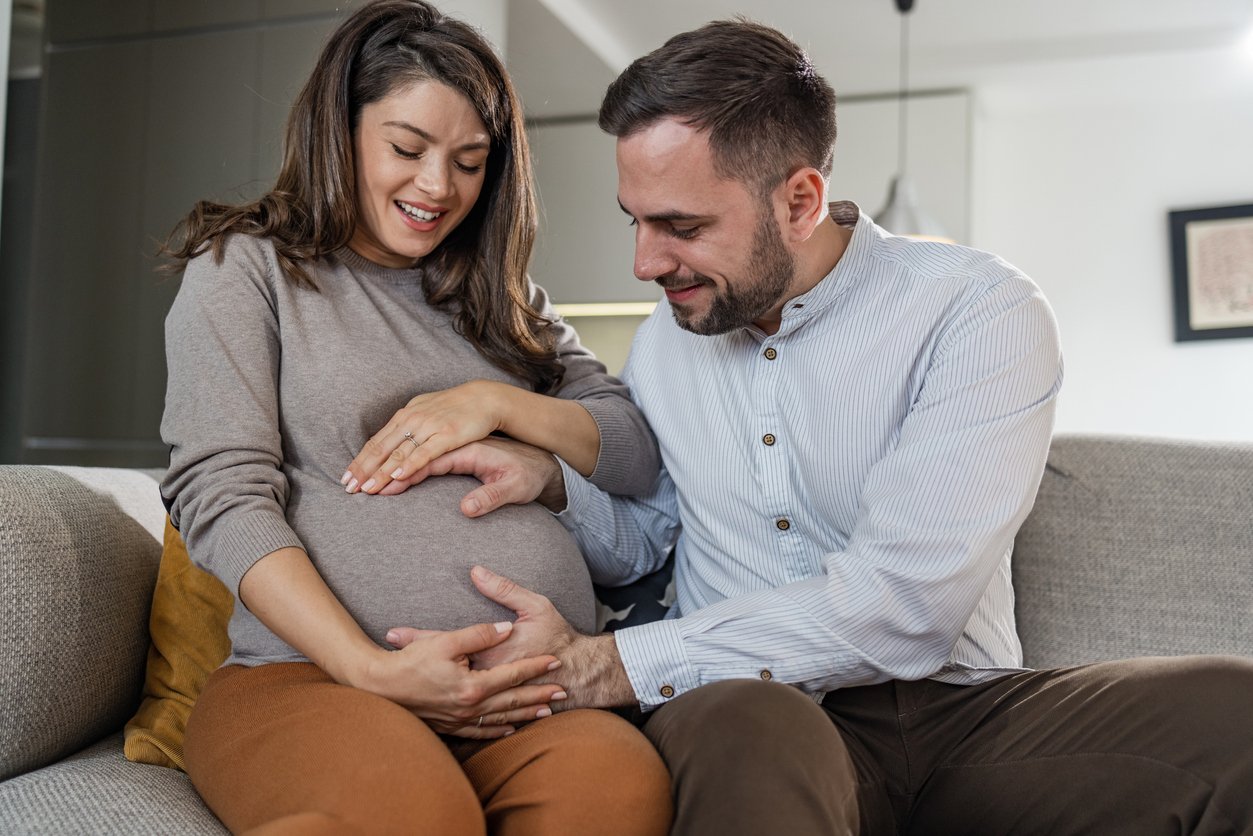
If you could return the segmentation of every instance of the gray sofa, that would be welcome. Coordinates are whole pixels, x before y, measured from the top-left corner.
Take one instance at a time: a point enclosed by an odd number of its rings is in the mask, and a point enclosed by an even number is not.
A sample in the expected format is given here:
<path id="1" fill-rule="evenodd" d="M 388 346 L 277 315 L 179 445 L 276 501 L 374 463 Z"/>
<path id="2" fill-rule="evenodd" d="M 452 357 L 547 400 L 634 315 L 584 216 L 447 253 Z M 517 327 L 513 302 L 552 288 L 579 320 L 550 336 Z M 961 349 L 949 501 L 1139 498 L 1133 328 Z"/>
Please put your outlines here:
<path id="1" fill-rule="evenodd" d="M 153 474 L 130 470 L 0 466 L 0 795 L 0 833 L 183 834 L 225 832 L 179 771 L 129 763 L 122 758 L 120 729 L 137 705 L 147 646 L 147 611 L 159 559 L 163 512 Z M 1045 667 L 1137 655 L 1218 652 L 1253 656 L 1253 444 L 1220 444 L 1111 437 L 1065 436 L 1056 438 L 1036 505 L 1020 534 L 1014 558 L 1019 626 L 1028 665 Z"/>

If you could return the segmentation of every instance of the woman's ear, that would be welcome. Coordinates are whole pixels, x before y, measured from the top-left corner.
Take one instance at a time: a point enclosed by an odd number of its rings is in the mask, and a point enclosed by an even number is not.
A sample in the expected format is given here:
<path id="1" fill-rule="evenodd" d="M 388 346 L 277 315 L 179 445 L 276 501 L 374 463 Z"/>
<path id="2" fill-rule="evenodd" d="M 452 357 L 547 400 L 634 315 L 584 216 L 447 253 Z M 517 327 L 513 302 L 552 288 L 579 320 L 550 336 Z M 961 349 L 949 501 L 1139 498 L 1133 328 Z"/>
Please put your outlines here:
<path id="1" fill-rule="evenodd" d="M 802 167 L 793 172 L 783 184 L 783 194 L 787 210 L 785 231 L 791 240 L 798 242 L 808 239 L 818 225 L 826 216 L 826 181 L 819 171 L 811 167 Z"/>

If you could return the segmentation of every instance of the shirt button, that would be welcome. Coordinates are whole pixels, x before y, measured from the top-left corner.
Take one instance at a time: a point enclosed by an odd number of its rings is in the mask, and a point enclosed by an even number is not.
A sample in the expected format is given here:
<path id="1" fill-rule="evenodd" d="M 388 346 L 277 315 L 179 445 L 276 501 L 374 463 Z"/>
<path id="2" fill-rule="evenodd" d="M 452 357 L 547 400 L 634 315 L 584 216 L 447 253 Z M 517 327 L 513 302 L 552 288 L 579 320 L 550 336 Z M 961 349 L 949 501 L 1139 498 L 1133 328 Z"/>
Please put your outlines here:
<path id="1" fill-rule="evenodd" d="M 767 433 L 762 437 L 762 441 L 765 445 L 769 446 L 773 446 L 776 441 L 776 437 L 772 434 Z"/>
<path id="2" fill-rule="evenodd" d="M 785 519 L 780 519 L 776 521 L 776 527 L 781 531 L 786 531 L 790 528 L 790 524 L 789 520 Z"/>
<path id="3" fill-rule="evenodd" d="M 762 681 L 771 681 L 773 677 L 771 671 L 767 669 L 763 669 L 759 675 Z"/>
<path id="4" fill-rule="evenodd" d="M 767 360 L 774 360 L 777 358 L 778 354 L 775 348 L 769 347 L 763 352 L 764 356 Z"/>
<path id="5" fill-rule="evenodd" d="M 661 687 L 659 692 L 662 697 L 668 699 L 674 696 L 676 690 L 671 685 L 667 684 Z"/>

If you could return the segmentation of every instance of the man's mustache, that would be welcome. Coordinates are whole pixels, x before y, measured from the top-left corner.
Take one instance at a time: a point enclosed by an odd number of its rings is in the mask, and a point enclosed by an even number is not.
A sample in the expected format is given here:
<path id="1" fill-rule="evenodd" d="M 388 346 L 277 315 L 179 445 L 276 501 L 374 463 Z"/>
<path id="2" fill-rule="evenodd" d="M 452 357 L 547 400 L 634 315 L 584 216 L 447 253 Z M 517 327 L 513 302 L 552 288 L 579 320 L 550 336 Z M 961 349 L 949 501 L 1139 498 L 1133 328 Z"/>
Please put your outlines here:
<path id="1" fill-rule="evenodd" d="M 653 281 L 665 290 L 673 290 L 691 287 L 694 285 L 713 285 L 712 280 L 701 274 L 694 274 L 690 277 L 684 277 L 673 274 L 658 276 Z"/>

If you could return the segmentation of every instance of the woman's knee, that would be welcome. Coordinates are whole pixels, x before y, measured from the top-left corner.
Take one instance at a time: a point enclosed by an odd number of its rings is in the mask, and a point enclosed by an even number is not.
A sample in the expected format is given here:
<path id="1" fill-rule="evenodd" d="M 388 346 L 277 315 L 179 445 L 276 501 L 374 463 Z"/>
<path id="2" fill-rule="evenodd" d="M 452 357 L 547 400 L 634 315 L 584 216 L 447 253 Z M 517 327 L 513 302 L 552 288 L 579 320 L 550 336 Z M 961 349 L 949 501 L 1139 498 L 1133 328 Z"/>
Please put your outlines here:
<path id="1" fill-rule="evenodd" d="M 595 710 L 573 710 L 533 723 L 508 740 L 494 746 L 464 763 L 465 771 L 479 790 L 495 833 L 536 832 L 540 829 L 595 834 L 666 834 L 673 818 L 669 774 L 660 756 L 640 731 L 613 713 Z M 516 813 L 524 799 L 530 812 Z"/>
<path id="2" fill-rule="evenodd" d="M 552 751 L 561 768 L 572 795 L 596 804 L 625 809 L 649 806 L 667 807 L 670 795 L 670 776 L 659 754 L 645 736 L 629 722 L 610 712 L 594 710 L 575 710 L 556 715 L 549 720 L 554 738 Z"/>
<path id="3" fill-rule="evenodd" d="M 193 716 L 187 747 L 188 772 L 205 801 L 232 831 L 241 832 L 272 824 L 281 831 L 285 821 L 325 821 L 347 832 L 411 833 L 417 825 L 435 832 L 472 836 L 485 832 L 485 822 L 476 794 L 447 748 L 423 722 L 394 702 L 336 683 L 311 665 L 293 666 L 275 665 L 227 673 L 211 682 Z"/>

